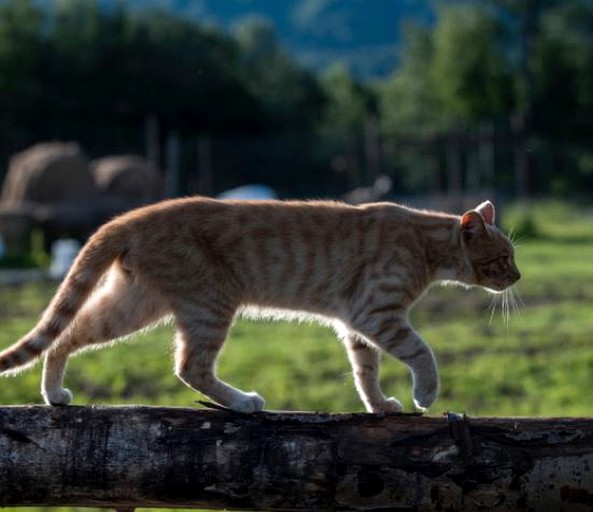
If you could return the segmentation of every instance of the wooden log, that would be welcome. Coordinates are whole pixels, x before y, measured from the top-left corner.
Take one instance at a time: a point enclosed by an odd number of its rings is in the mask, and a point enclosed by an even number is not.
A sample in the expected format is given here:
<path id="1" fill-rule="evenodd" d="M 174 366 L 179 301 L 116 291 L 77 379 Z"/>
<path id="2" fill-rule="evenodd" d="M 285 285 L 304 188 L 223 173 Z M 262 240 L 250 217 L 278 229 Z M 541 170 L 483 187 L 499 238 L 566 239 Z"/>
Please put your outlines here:
<path id="1" fill-rule="evenodd" d="M 177 507 L 249 510 L 419 510 L 504 510 L 569 511 L 590 510 L 593 505 L 593 419 L 465 418 L 455 415 L 442 416 L 293 413 L 259 413 L 248 415 L 228 412 L 178 408 L 142 407 L 0 407 L 0 506 L 67 505 L 123 508 L 140 507 Z"/>

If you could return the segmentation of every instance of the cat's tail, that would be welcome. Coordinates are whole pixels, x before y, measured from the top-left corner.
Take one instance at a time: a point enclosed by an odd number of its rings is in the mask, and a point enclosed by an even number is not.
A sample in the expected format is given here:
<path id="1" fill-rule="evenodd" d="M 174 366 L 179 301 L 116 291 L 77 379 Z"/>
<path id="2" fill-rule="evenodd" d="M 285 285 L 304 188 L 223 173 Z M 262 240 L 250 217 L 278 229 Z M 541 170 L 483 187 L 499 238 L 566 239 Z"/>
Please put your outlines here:
<path id="1" fill-rule="evenodd" d="M 101 277 L 119 255 L 124 254 L 127 236 L 123 229 L 118 226 L 106 225 L 95 233 L 84 246 L 74 262 L 70 270 L 37 325 L 27 334 L 14 344 L 0 353 L 0 373 L 16 373 L 35 361 L 71 323 Z"/>

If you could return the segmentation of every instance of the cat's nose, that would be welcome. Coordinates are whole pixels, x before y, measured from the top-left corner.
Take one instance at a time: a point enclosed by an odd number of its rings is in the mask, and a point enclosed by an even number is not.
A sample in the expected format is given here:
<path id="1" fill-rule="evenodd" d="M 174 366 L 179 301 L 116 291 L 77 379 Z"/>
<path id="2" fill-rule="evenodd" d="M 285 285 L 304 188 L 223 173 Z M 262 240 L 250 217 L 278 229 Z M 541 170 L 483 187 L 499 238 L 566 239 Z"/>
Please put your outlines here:
<path id="1" fill-rule="evenodd" d="M 519 270 L 518 269 L 514 269 L 511 276 L 513 280 L 513 282 L 516 282 L 520 280 L 521 278 L 521 274 Z"/>

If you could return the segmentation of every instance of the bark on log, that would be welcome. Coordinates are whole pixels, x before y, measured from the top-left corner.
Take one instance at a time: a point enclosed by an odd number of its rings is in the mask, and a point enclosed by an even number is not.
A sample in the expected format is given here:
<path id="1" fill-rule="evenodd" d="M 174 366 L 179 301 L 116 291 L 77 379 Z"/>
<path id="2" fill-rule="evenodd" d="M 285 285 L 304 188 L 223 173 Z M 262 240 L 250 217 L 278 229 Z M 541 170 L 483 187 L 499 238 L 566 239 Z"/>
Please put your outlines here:
<path id="1" fill-rule="evenodd" d="M 504 510 L 569 511 L 590 510 L 593 504 L 593 419 L 465 418 L 454 415 L 439 417 L 394 415 L 293 413 L 261 413 L 247 415 L 228 412 L 177 408 L 141 407 L 29 407 L 0 407 L 0 505 L 67 505 L 113 507 L 182 507 L 251 510 Z"/>

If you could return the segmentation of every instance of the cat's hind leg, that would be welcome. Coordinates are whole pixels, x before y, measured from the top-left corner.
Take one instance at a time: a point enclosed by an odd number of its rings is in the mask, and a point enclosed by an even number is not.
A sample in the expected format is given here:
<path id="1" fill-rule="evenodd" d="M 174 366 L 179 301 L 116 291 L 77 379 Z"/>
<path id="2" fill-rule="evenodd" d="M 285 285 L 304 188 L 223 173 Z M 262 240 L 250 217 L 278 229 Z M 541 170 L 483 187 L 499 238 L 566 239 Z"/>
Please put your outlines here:
<path id="1" fill-rule="evenodd" d="M 110 270 L 104 283 L 88 300 L 75 318 L 72 326 L 58 339 L 45 356 L 42 379 L 42 394 L 46 403 L 52 405 L 66 405 L 72 401 L 72 393 L 62 386 L 68 358 L 71 354 L 83 348 L 107 342 L 130 334 L 157 321 L 168 313 L 167 308 L 164 302 L 153 291 L 148 289 L 132 276 L 114 265 Z"/>
<path id="2" fill-rule="evenodd" d="M 216 361 L 229 330 L 236 308 L 223 301 L 212 302 L 212 297 L 210 301 L 196 302 L 183 305 L 174 312 L 177 320 L 176 349 L 175 357 L 176 367 L 176 375 L 189 387 L 204 394 L 217 403 L 236 411 L 249 413 L 262 410 L 265 400 L 255 392 L 244 392 L 235 388 L 218 378 L 216 374 Z"/>
<path id="3" fill-rule="evenodd" d="M 378 349 L 371 346 L 358 336 L 352 333 L 348 333 L 343 339 L 353 371 L 355 386 L 368 412 L 398 412 L 402 411 L 402 404 L 394 398 L 387 398 L 381 389 L 379 378 L 379 367 L 380 353 Z"/>

